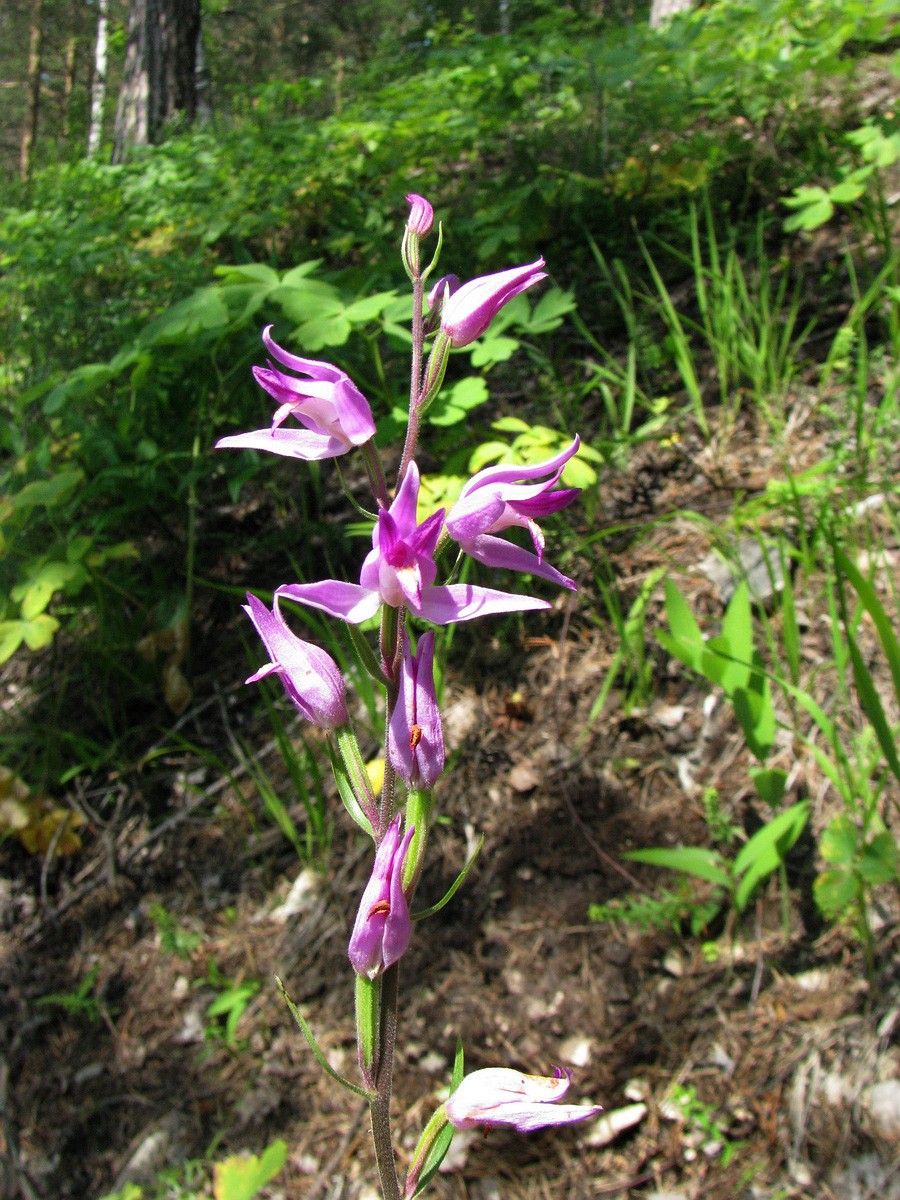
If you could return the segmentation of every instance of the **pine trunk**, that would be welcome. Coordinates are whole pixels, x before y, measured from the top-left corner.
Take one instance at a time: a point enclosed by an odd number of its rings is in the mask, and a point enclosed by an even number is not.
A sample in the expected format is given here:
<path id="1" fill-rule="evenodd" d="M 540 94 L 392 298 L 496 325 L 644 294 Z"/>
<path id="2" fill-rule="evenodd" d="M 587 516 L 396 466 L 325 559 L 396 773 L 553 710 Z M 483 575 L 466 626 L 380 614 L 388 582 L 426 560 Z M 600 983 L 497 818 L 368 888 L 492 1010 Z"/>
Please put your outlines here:
<path id="1" fill-rule="evenodd" d="M 197 49 L 200 27 L 200 0 L 131 0 L 129 9 L 128 40 L 124 73 L 115 122 L 113 162 L 122 161 L 131 146 L 157 142 L 161 138 L 164 123 L 178 112 L 188 124 L 194 120 L 197 107 L 196 79 Z"/>

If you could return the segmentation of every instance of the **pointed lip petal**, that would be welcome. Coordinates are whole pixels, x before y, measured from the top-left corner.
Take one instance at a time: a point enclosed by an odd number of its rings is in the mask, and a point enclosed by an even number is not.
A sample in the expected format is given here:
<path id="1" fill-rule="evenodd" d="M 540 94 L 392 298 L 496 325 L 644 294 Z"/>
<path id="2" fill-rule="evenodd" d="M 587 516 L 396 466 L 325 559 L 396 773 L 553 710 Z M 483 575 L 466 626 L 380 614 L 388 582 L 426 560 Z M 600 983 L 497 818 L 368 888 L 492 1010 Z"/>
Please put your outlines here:
<path id="1" fill-rule="evenodd" d="M 531 498 L 508 501 L 509 506 L 521 516 L 528 519 L 545 517 L 563 509 L 573 502 L 582 493 L 580 488 L 564 488 L 551 491 L 545 491 Z"/>
<path id="2" fill-rule="evenodd" d="M 283 585 L 275 591 L 276 602 L 282 597 L 316 608 L 351 624 L 360 624 L 376 614 L 382 602 L 378 592 L 360 585 L 336 580 L 326 580 L 308 584 Z"/>
<path id="3" fill-rule="evenodd" d="M 438 541 L 444 521 L 445 509 L 441 507 L 424 520 L 407 539 L 408 546 L 415 555 L 423 555 L 428 558 L 432 558 Z"/>
<path id="4" fill-rule="evenodd" d="M 485 534 L 481 534 L 463 547 L 466 554 L 489 567 L 512 570 L 533 575 L 573 591 L 578 589 L 574 581 L 531 552 L 511 542 Z"/>
<path id="5" fill-rule="evenodd" d="M 348 446 L 346 440 L 305 429 L 286 428 L 264 429 L 224 437 L 215 442 L 215 448 L 253 449 L 308 461 L 321 460 L 339 456 L 347 452 Z"/>
<path id="6" fill-rule="evenodd" d="M 424 591 L 421 606 L 415 615 L 436 625 L 444 625 L 459 621 L 465 621 L 492 614 L 534 610 L 546 610 L 552 607 L 550 603 L 537 598 L 467 584 L 435 585 Z"/>

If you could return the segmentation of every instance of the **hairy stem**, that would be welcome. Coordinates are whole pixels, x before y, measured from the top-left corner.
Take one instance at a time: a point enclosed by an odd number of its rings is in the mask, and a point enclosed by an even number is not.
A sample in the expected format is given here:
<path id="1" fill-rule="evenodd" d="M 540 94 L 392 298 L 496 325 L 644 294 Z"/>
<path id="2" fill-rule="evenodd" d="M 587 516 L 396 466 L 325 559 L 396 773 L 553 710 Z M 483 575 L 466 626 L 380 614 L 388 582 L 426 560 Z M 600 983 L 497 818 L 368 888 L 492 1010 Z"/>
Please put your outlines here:
<path id="1" fill-rule="evenodd" d="M 384 972 L 381 997 L 380 1041 L 376 1081 L 376 1094 L 370 1101 L 373 1139 L 382 1192 L 383 1200 L 400 1200 L 400 1189 L 396 1171 L 391 1133 L 390 1114 L 393 1057 L 395 1044 L 399 969 L 399 964 L 395 964 Z"/>
<path id="2" fill-rule="evenodd" d="M 419 430 L 419 418 L 418 407 L 421 396 L 424 335 L 423 311 L 424 285 L 421 275 L 417 273 L 413 281 L 412 352 L 410 387 L 409 417 L 405 443 L 398 475 L 398 487 L 404 478 L 407 468 L 415 453 Z"/>

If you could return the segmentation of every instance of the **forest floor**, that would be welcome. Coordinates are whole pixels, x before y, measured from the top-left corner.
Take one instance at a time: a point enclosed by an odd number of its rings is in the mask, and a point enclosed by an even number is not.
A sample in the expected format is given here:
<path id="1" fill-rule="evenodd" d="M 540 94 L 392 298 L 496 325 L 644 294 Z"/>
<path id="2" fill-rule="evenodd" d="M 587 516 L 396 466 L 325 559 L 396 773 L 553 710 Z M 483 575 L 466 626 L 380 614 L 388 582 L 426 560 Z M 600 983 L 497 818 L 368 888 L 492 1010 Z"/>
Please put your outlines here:
<path id="1" fill-rule="evenodd" d="M 395 1112 L 401 1159 L 409 1151 L 449 1079 L 456 1039 L 463 1038 L 467 1070 L 499 1064 L 547 1074 L 556 1063 L 573 1071 L 572 1099 L 602 1104 L 609 1118 L 525 1136 L 501 1130 L 458 1137 L 431 1193 L 439 1200 L 584 1200 L 596 1197 L 857 1199 L 900 1197 L 898 925 L 890 903 L 875 913 L 877 969 L 869 980 L 860 946 L 847 929 L 822 926 L 810 900 L 815 839 L 802 838 L 790 858 L 791 902 L 786 932 L 776 879 L 738 919 L 726 913 L 695 938 L 683 923 L 655 928 L 588 918 L 589 905 L 659 893 L 666 873 L 622 860 L 631 848 L 710 842 L 703 789 L 716 788 L 727 820 L 749 833 L 760 824 L 744 741 L 727 707 L 706 704 L 708 691 L 662 653 L 651 632 L 662 624 L 661 584 L 649 604 L 647 654 L 653 661 L 653 695 L 642 708 L 625 708 L 615 690 L 594 721 L 588 716 L 618 647 L 584 560 L 581 592 L 526 620 L 521 646 L 492 641 L 490 625 L 459 629 L 447 675 L 445 735 L 453 756 L 439 790 L 440 815 L 414 908 L 437 902 L 483 831 L 484 847 L 455 899 L 417 929 L 402 968 Z M 303 865 L 264 813 L 249 780 L 237 788 L 186 749 L 102 784 L 107 800 L 121 794 L 120 816 L 86 824 L 81 854 L 47 863 L 10 839 L 0 847 L 2 882 L 0 1089 L 3 1199 L 93 1200 L 133 1182 L 151 1196 L 211 1195 L 207 1163 L 284 1138 L 288 1163 L 262 1195 L 287 1200 L 362 1200 L 373 1195 L 373 1159 L 364 1102 L 335 1086 L 317 1066 L 272 980 L 277 973 L 308 1020 L 333 1066 L 353 1077 L 356 1068 L 347 938 L 369 862 L 368 847 L 335 804 L 332 846 L 314 867 Z M 607 472 L 591 528 L 613 530 L 604 546 L 622 593 L 634 595 L 653 570 L 665 566 L 708 622 L 721 618 L 723 599 L 697 568 L 711 541 L 699 522 L 659 516 L 687 509 L 724 521 L 737 491 L 756 493 L 781 469 L 750 428 L 738 429 L 716 461 L 690 437 L 640 453 L 623 473 Z M 233 726 L 249 737 L 247 695 L 234 680 L 235 611 L 193 680 L 195 703 L 177 723 L 185 744 L 224 744 Z M 787 804 L 808 796 L 816 834 L 830 815 L 828 795 L 810 759 L 794 760 L 788 743 L 777 759 L 790 770 Z M 811 417 L 788 452 L 797 471 L 813 461 L 817 434 Z M 151 787 L 168 793 L 164 819 L 151 821 L 128 797 Z M 807 612 L 806 661 L 829 654 L 816 612 Z M 244 1006 L 231 1045 L 212 1001 Z M 286 796 L 276 753 L 262 760 Z M 687 891 L 683 911 L 703 898 Z"/>

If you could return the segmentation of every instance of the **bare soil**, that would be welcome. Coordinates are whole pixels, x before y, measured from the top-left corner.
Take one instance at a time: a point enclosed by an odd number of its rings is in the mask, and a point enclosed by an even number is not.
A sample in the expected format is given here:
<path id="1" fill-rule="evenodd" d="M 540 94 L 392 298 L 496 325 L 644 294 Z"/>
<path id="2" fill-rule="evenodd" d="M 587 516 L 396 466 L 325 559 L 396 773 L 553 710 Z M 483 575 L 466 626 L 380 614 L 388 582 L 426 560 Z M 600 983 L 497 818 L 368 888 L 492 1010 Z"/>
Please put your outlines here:
<path id="1" fill-rule="evenodd" d="M 663 873 L 624 861 L 623 852 L 645 846 L 709 843 L 702 789 L 716 787 L 729 820 L 749 833 L 763 820 L 747 776 L 747 749 L 726 707 L 704 713 L 705 689 L 665 658 L 651 633 L 661 622 L 660 588 L 649 606 L 647 652 L 653 663 L 653 699 L 643 708 L 625 709 L 616 691 L 593 723 L 587 719 L 619 644 L 602 614 L 589 545 L 574 563 L 583 589 L 547 615 L 527 616 L 516 642 L 498 640 L 489 624 L 458 629 L 448 673 L 446 726 L 452 760 L 439 791 L 441 814 L 414 908 L 437 902 L 483 831 L 485 844 L 466 883 L 449 905 L 419 926 L 403 965 L 395 1112 L 400 1157 L 407 1155 L 447 1082 L 457 1037 L 463 1038 L 468 1069 L 503 1064 L 542 1074 L 558 1063 L 573 1071 L 572 1097 L 630 1113 L 635 1122 L 611 1138 L 593 1122 L 524 1137 L 500 1130 L 457 1141 L 432 1193 L 441 1200 L 585 1200 L 596 1197 L 822 1197 L 828 1200 L 900 1197 L 900 1128 L 873 1116 L 871 1088 L 900 1078 L 900 988 L 892 897 L 877 914 L 877 978 L 867 980 L 861 950 L 849 930 L 822 926 L 809 899 L 816 841 L 807 837 L 792 851 L 790 929 L 785 934 L 775 882 L 740 919 L 725 914 L 703 933 L 588 920 L 589 905 L 659 892 Z M 335 802 L 331 848 L 309 869 L 268 819 L 249 779 L 230 783 L 186 749 L 80 793 L 91 814 L 79 856 L 30 856 L 12 839 L 0 847 L 2 874 L 0 1093 L 3 1198 L 93 1200 L 132 1181 L 154 1197 L 157 1175 L 169 1168 L 201 1196 L 212 1194 L 202 1163 L 286 1139 L 288 1164 L 263 1195 L 291 1200 L 354 1200 L 372 1196 L 374 1172 L 365 1106 L 321 1073 L 272 981 L 280 975 L 335 1068 L 354 1076 L 355 1049 L 347 939 L 370 853 Z M 737 429 L 720 455 L 686 441 L 647 453 L 623 475 L 610 471 L 585 536 L 606 527 L 605 552 L 626 601 L 657 566 L 666 565 L 707 620 L 721 617 L 722 599 L 695 567 L 712 543 L 699 522 L 659 520 L 677 508 L 703 513 L 714 528 L 739 493 L 759 492 L 781 467 L 748 429 Z M 187 742 L 225 745 L 231 728 L 254 736 L 269 775 L 286 797 L 288 782 L 239 685 L 238 615 L 218 599 L 205 615 L 205 636 L 218 644 L 192 679 L 195 701 L 176 726 Z M 831 802 L 813 763 L 785 744 L 780 759 L 790 769 L 789 802 L 809 796 L 818 832 Z M 223 988 L 212 979 L 257 986 L 229 1047 L 206 1009 Z M 795 471 L 816 459 L 818 433 L 800 421 L 790 452 Z M 160 904 L 196 942 L 175 952 L 150 914 Z M 803 656 L 811 672 L 828 650 L 813 613 Z M 307 888 L 299 911 L 286 919 L 276 911 L 302 870 Z M 86 1003 L 45 1002 L 48 996 L 71 996 L 96 967 Z"/>

